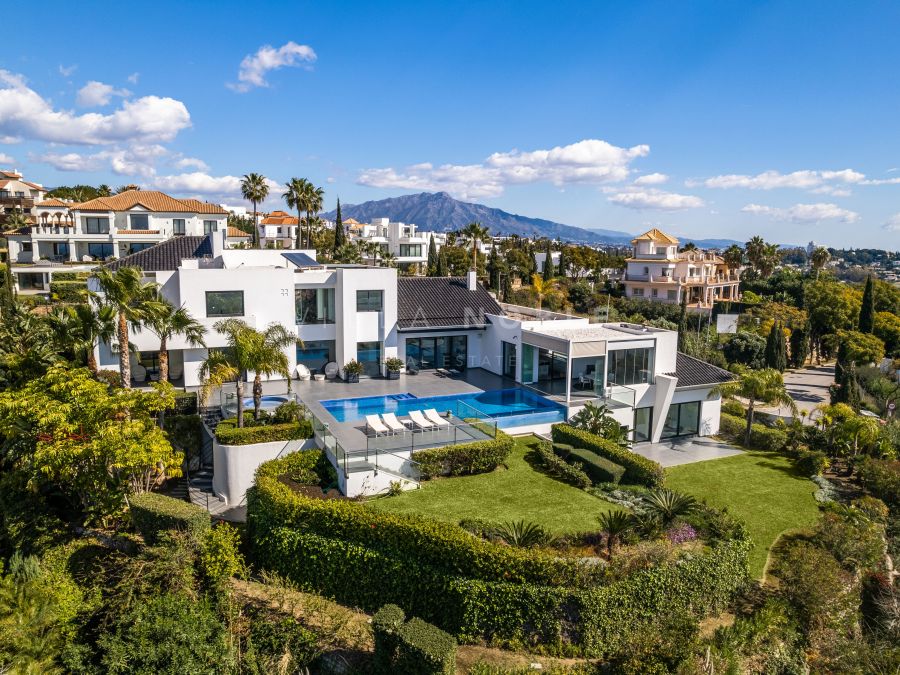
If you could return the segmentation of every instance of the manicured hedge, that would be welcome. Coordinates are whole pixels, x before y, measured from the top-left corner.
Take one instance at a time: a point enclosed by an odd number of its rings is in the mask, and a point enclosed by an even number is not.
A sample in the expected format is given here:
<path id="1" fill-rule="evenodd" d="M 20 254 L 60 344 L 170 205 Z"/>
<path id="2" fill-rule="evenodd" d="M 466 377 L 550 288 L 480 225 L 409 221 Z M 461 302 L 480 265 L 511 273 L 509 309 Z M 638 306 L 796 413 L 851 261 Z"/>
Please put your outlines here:
<path id="1" fill-rule="evenodd" d="M 750 448 L 762 450 L 779 451 L 783 450 L 787 444 L 788 438 L 786 433 L 779 429 L 768 427 L 759 423 L 754 423 L 751 428 L 750 443 Z M 720 417 L 720 434 L 735 441 L 743 443 L 746 430 L 746 418 L 734 416 L 723 412 Z"/>
<path id="2" fill-rule="evenodd" d="M 87 290 L 87 284 L 83 281 L 57 281 L 55 280 L 50 282 L 49 289 L 52 297 L 61 302 L 75 303 L 84 301 Z"/>
<path id="3" fill-rule="evenodd" d="M 807 450 L 800 450 L 794 457 L 797 468 L 807 476 L 817 476 L 822 474 L 829 466 L 829 459 L 827 454 L 821 451 Z"/>
<path id="4" fill-rule="evenodd" d="M 176 414 L 185 415 L 192 415 L 198 413 L 198 397 L 196 392 L 175 391 L 175 405 L 173 410 Z"/>
<path id="5" fill-rule="evenodd" d="M 569 463 L 579 463 L 582 469 L 594 483 L 619 483 L 626 471 L 623 467 L 589 450 L 578 448 L 565 444 L 554 444 L 554 452 Z"/>
<path id="6" fill-rule="evenodd" d="M 69 282 L 76 281 L 80 281 L 85 284 L 91 273 L 86 272 L 69 272 L 54 272 L 53 277 L 53 281 L 65 281 Z"/>
<path id="7" fill-rule="evenodd" d="M 202 420 L 198 414 L 167 414 L 164 419 L 164 429 L 168 436 L 170 443 L 175 447 L 183 451 L 188 458 L 199 455 L 202 444 Z"/>
<path id="8" fill-rule="evenodd" d="M 736 417 L 740 417 L 744 416 L 746 411 L 743 405 L 739 401 L 732 399 L 724 399 L 721 404 L 721 411 L 728 414 Z"/>
<path id="9" fill-rule="evenodd" d="M 387 675 L 393 671 L 394 661 L 398 646 L 397 632 L 405 621 L 405 613 L 399 606 L 392 604 L 386 604 L 373 615 L 372 623 L 375 655 L 375 673 Z"/>
<path id="10" fill-rule="evenodd" d="M 659 487 L 663 485 L 665 478 L 664 470 L 657 462 L 647 459 L 597 435 L 565 424 L 557 424 L 552 426 L 552 436 L 554 443 L 560 443 L 570 445 L 574 448 L 588 450 L 624 468 L 625 472 L 623 478 L 625 482 L 645 485 L 651 487 Z"/>
<path id="11" fill-rule="evenodd" d="M 455 659 L 457 646 L 456 641 L 450 634 L 419 618 L 414 617 L 399 629 L 398 635 L 399 639 L 394 672 L 410 675 L 453 675 L 456 671 Z"/>
<path id="12" fill-rule="evenodd" d="M 151 544 L 156 541 L 160 532 L 173 529 L 189 532 L 198 537 L 210 529 L 210 516 L 204 509 L 185 501 L 173 498 L 157 493 L 147 492 L 130 497 L 130 513 L 132 522 L 135 528 L 144 538 L 146 542 Z"/>
<path id="13" fill-rule="evenodd" d="M 245 445 L 277 441 L 282 441 L 312 438 L 313 434 L 312 423 L 308 420 L 283 424 L 271 424 L 249 427 L 237 428 L 235 417 L 220 421 L 215 432 L 217 441 L 224 445 Z"/>
<path id="14" fill-rule="evenodd" d="M 720 416 L 720 420 L 719 435 L 735 440 L 742 441 L 746 426 L 746 422 L 744 418 L 731 415 L 723 411 Z"/>
<path id="15" fill-rule="evenodd" d="M 535 449 L 540 463 L 547 473 L 561 481 L 582 489 L 592 486 L 592 481 L 578 463 L 571 464 L 555 454 L 551 444 L 546 442 L 540 442 Z"/>
<path id="16" fill-rule="evenodd" d="M 514 445 L 512 438 L 498 430 L 494 439 L 412 452 L 411 459 L 419 464 L 419 468 L 425 479 L 441 476 L 454 476 L 478 474 L 492 471 L 505 462 Z"/>

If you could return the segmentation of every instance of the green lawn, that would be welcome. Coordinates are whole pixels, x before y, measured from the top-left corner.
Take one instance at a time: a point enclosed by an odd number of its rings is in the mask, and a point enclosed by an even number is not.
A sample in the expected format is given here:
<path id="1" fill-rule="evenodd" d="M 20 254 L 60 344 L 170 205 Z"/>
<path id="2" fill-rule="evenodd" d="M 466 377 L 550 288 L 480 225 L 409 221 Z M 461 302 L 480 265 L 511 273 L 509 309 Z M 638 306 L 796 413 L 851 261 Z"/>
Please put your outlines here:
<path id="1" fill-rule="evenodd" d="M 816 486 L 807 478 L 794 471 L 789 460 L 769 453 L 747 452 L 741 455 L 667 468 L 666 487 L 706 499 L 709 504 L 721 507 L 727 506 L 729 512 L 745 521 L 755 545 L 750 554 L 751 573 L 758 578 L 762 576 L 768 551 L 779 535 L 785 531 L 810 526 L 818 519 L 818 508 L 813 496 Z"/>
<path id="2" fill-rule="evenodd" d="M 518 438 L 508 460 L 508 470 L 501 468 L 487 474 L 434 480 L 423 483 L 421 488 L 396 496 L 369 501 L 372 508 L 400 513 L 425 515 L 436 519 L 457 523 L 464 518 L 478 518 L 496 523 L 517 520 L 533 521 L 556 535 L 597 530 L 596 518 L 600 513 L 618 508 L 611 504 L 552 478 L 534 469 L 524 458 L 530 446 L 538 441 L 534 436 Z"/>

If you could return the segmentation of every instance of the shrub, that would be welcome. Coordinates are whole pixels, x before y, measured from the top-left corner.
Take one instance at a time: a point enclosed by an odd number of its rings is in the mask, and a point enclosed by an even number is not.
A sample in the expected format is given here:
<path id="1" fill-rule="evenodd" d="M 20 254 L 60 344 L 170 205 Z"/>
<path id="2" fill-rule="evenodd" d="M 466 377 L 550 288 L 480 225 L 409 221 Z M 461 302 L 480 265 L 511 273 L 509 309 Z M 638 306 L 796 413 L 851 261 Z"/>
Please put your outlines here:
<path id="1" fill-rule="evenodd" d="M 761 424 L 753 424 L 751 428 L 750 443 L 752 448 L 777 452 L 783 450 L 787 444 L 788 440 L 788 436 L 786 432 L 778 429 L 767 427 Z"/>
<path id="2" fill-rule="evenodd" d="M 829 459 L 826 453 L 812 450 L 801 450 L 796 453 L 795 462 L 796 466 L 804 475 L 811 476 L 821 475 L 829 466 Z"/>
<path id="3" fill-rule="evenodd" d="M 274 411 L 272 415 L 272 421 L 276 424 L 282 424 L 298 422 L 303 419 L 306 407 L 295 401 L 286 401 L 278 406 Z"/>
<path id="4" fill-rule="evenodd" d="M 455 673 L 456 640 L 446 632 L 418 618 L 413 618 L 398 630 L 398 645 L 396 661 L 396 672 L 412 675 L 451 675 Z"/>
<path id="5" fill-rule="evenodd" d="M 372 624 L 374 641 L 375 661 L 375 672 L 387 674 L 392 672 L 399 641 L 397 633 L 405 621 L 405 612 L 395 604 L 386 604 L 373 615 Z"/>
<path id="6" fill-rule="evenodd" d="M 243 672 L 269 673 L 273 672 L 290 673 L 299 673 L 310 672 L 307 668 L 321 653 L 318 643 L 320 637 L 293 618 L 264 612 L 254 608 L 248 614 L 250 621 L 246 668 Z M 255 659 L 255 671 L 247 661 Z"/>
<path id="7" fill-rule="evenodd" d="M 741 403 L 733 399 L 727 399 L 722 401 L 721 408 L 722 413 L 728 414 L 737 417 L 744 417 L 747 411 Z"/>
<path id="8" fill-rule="evenodd" d="M 505 462 L 513 447 L 513 439 L 499 430 L 495 439 L 412 452 L 411 459 L 419 464 L 419 468 L 425 478 L 431 478 L 439 476 L 454 476 L 478 474 L 492 471 Z"/>
<path id="9" fill-rule="evenodd" d="M 199 558 L 200 567 L 204 575 L 213 587 L 220 588 L 233 576 L 243 577 L 246 571 L 246 564 L 240 550 L 240 535 L 237 529 L 225 522 L 207 531 L 201 543 Z"/>
<path id="10" fill-rule="evenodd" d="M 613 443 L 591 433 L 576 429 L 566 424 L 557 424 L 552 426 L 552 435 L 554 443 L 570 444 L 574 447 L 589 450 L 623 467 L 625 471 L 623 478 L 626 482 L 631 482 L 654 487 L 660 486 L 664 483 L 665 475 L 661 466 L 657 463 L 620 447 Z"/>
<path id="11" fill-rule="evenodd" d="M 730 439 L 738 440 L 742 440 L 746 427 L 746 422 L 744 417 L 739 417 L 728 413 L 723 409 L 720 418 L 719 434 Z"/>
<path id="12" fill-rule="evenodd" d="M 880 460 L 865 456 L 857 465 L 857 471 L 861 483 L 870 494 L 880 499 L 889 506 L 895 508 L 900 507 L 900 460 Z"/>
<path id="13" fill-rule="evenodd" d="M 175 448 L 183 451 L 187 458 L 198 455 L 202 445 L 202 421 L 199 415 L 192 414 L 184 415 L 167 415 L 164 419 L 164 428 L 170 442 Z"/>
<path id="14" fill-rule="evenodd" d="M 198 413 L 198 398 L 196 392 L 174 391 L 175 401 L 174 413 L 181 415 L 194 415 Z"/>
<path id="15" fill-rule="evenodd" d="M 49 289 L 52 297 L 59 302 L 72 303 L 84 302 L 87 291 L 87 284 L 83 281 L 58 281 L 55 279 L 49 284 Z"/>
<path id="16" fill-rule="evenodd" d="M 580 448 L 574 448 L 566 444 L 557 444 L 553 446 L 555 452 L 568 462 L 579 465 L 585 474 L 595 483 L 606 483 L 619 484 L 625 472 L 624 467 L 596 454 L 592 451 Z"/>
<path id="17" fill-rule="evenodd" d="M 313 437 L 313 431 L 311 422 L 307 420 L 284 424 L 271 424 L 240 428 L 236 426 L 235 418 L 220 421 L 215 432 L 217 441 L 224 445 L 245 445 L 269 442 L 305 439 Z"/>
<path id="18" fill-rule="evenodd" d="M 554 540 L 554 536 L 536 523 L 521 520 L 517 521 L 506 522 L 496 526 L 492 534 L 497 538 L 513 547 L 526 548 L 549 545 Z"/>
<path id="19" fill-rule="evenodd" d="M 561 481 L 582 489 L 591 487 L 592 483 L 591 479 L 582 469 L 580 464 L 570 464 L 560 457 L 556 455 L 550 443 L 542 442 L 535 447 L 538 460 L 543 469 L 550 475 Z"/>
<path id="20" fill-rule="evenodd" d="M 130 511 L 132 523 L 148 544 L 155 544 L 160 533 L 172 529 L 187 532 L 199 539 L 210 529 L 210 515 L 203 509 L 188 502 L 172 498 L 158 493 L 148 492 L 132 496 L 130 500 Z"/>

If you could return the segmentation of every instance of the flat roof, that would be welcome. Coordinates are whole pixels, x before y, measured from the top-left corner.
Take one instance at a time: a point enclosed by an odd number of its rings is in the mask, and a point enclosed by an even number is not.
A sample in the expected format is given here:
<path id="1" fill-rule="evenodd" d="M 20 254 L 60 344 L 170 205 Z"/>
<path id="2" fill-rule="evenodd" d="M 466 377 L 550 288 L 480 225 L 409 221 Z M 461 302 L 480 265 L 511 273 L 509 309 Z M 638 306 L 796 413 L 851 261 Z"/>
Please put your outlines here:
<path id="1" fill-rule="evenodd" d="M 569 327 L 545 327 L 541 326 L 526 328 L 524 330 L 574 342 L 580 342 L 613 339 L 620 339 L 624 337 L 642 338 L 669 331 L 659 328 L 643 326 L 636 324 L 612 323 L 598 323 L 585 326 Z"/>

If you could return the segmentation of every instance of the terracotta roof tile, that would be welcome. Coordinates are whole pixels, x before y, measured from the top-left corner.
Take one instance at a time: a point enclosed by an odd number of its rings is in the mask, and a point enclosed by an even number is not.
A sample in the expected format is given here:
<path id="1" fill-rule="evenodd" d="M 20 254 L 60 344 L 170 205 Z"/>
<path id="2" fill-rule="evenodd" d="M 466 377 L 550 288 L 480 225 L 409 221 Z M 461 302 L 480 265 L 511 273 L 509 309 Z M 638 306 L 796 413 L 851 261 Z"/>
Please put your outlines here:
<path id="1" fill-rule="evenodd" d="M 262 225 L 297 225 L 299 222 L 298 218 L 283 211 L 273 211 L 264 218 L 261 222 Z"/>
<path id="2" fill-rule="evenodd" d="M 640 235 L 633 240 L 633 243 L 637 241 L 649 240 L 654 241 L 677 245 L 680 241 L 656 228 L 654 228 Z"/>
<path id="3" fill-rule="evenodd" d="M 34 207 L 60 207 L 67 208 L 73 204 L 71 204 L 57 198 L 51 198 L 35 203 Z"/>
<path id="4" fill-rule="evenodd" d="M 230 226 L 227 229 L 227 237 L 232 238 L 250 238 L 251 235 L 236 227 Z"/>
<path id="5" fill-rule="evenodd" d="M 136 190 L 132 190 L 108 197 L 101 197 L 79 204 L 71 206 L 73 210 L 88 211 L 127 211 L 138 205 L 151 212 L 201 213 L 206 214 L 228 215 L 226 211 L 217 205 L 191 199 L 177 199 L 158 191 Z"/>

